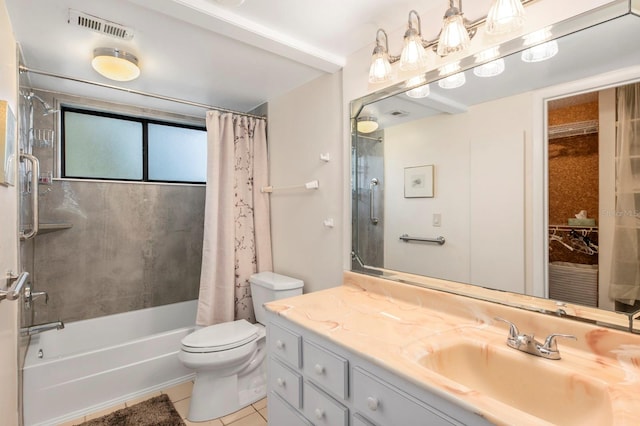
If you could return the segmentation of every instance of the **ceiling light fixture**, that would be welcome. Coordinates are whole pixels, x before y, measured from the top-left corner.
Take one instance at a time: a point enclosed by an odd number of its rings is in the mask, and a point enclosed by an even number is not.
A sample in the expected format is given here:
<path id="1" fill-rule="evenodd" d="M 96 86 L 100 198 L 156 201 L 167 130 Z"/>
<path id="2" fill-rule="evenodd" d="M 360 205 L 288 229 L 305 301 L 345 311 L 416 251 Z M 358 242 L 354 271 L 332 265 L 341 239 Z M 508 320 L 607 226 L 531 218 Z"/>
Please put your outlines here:
<path id="1" fill-rule="evenodd" d="M 399 68 L 403 71 L 421 70 L 427 67 L 427 52 L 432 48 L 441 56 L 465 50 L 481 25 L 486 24 L 486 31 L 491 34 L 501 34 L 518 30 L 524 23 L 524 6 L 537 0 L 494 0 L 487 16 L 469 23 L 463 17 L 461 0 L 456 8 L 454 0 L 449 0 L 449 7 L 444 16 L 443 27 L 437 40 L 425 41 L 421 35 L 421 21 L 418 13 L 414 10 L 409 11 L 408 26 L 404 38 L 404 47 L 400 56 L 393 56 L 389 53 L 387 33 L 382 29 L 378 29 L 376 35 L 376 44 L 373 52 L 369 76 L 369 83 L 381 83 L 393 80 L 391 64 L 400 61 Z"/>
<path id="2" fill-rule="evenodd" d="M 450 0 L 450 6 L 444 16 L 443 25 L 438 42 L 437 51 L 438 55 L 443 56 L 462 51 L 467 49 L 470 43 L 470 39 L 475 34 L 474 30 L 473 35 L 467 27 L 467 24 L 463 18 L 461 0 L 459 0 L 460 8 L 455 7 L 454 0 Z"/>
<path id="3" fill-rule="evenodd" d="M 91 63 L 93 68 L 100 74 L 109 79 L 117 81 L 129 81 L 135 79 L 140 75 L 140 69 L 138 66 L 138 59 L 134 55 L 116 48 L 110 48 L 103 47 L 94 49 L 94 57 Z"/>
<path id="4" fill-rule="evenodd" d="M 379 126 L 376 118 L 372 116 L 361 116 L 363 117 L 358 117 L 357 122 L 357 131 L 361 133 L 371 133 L 377 130 Z"/>
<path id="5" fill-rule="evenodd" d="M 516 31 L 523 27 L 525 22 L 524 9 L 521 0 L 494 0 L 487 16 L 486 25 L 486 32 L 491 35 L 497 35 L 504 34 Z"/>

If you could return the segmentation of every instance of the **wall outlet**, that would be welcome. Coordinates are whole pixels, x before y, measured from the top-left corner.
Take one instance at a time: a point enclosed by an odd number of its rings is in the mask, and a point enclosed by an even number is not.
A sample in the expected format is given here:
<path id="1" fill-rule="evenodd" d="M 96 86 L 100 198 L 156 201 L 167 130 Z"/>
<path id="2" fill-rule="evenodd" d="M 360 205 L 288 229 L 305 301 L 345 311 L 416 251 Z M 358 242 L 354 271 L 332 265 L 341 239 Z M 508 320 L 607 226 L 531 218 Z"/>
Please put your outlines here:
<path id="1" fill-rule="evenodd" d="M 433 214 L 432 222 L 432 226 L 436 227 L 440 227 L 441 225 L 441 214 Z"/>

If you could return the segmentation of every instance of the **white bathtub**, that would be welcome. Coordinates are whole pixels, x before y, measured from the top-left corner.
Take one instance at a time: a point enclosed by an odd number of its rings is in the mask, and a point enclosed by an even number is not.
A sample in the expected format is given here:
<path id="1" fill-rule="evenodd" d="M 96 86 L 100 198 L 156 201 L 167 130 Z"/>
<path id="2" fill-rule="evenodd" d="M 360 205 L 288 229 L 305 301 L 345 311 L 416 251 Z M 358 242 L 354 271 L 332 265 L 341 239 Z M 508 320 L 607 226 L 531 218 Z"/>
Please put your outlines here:
<path id="1" fill-rule="evenodd" d="M 52 425 L 79 417 L 126 400 L 194 378 L 194 373 L 182 365 L 178 358 L 181 339 L 194 329 L 197 301 L 189 301 L 153 308 L 146 309 L 65 324 L 64 330 L 51 330 L 32 337 L 26 356 L 23 379 L 23 390 L 24 426 Z"/>

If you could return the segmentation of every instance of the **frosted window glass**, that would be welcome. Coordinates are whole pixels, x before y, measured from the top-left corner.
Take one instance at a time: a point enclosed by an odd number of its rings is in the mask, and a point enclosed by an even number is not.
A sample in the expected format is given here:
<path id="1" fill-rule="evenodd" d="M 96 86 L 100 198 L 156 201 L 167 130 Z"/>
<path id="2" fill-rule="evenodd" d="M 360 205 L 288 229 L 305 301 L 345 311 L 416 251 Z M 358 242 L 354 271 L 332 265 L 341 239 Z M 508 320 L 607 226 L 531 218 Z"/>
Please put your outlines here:
<path id="1" fill-rule="evenodd" d="M 68 111 L 64 113 L 65 151 L 65 176 L 70 177 L 120 179 L 142 180 L 143 173 L 142 123 L 128 120 L 78 113 Z"/>
<path id="2" fill-rule="evenodd" d="M 207 156 L 206 131 L 150 123 L 148 127 L 148 180 L 182 182 L 206 182 L 206 162 Z"/>

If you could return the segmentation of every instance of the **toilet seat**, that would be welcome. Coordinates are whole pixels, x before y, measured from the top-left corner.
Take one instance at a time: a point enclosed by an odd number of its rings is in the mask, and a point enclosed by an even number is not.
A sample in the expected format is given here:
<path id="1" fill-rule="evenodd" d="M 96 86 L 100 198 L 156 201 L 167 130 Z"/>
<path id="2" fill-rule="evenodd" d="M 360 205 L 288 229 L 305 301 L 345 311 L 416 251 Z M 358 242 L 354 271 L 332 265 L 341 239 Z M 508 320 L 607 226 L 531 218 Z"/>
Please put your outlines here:
<path id="1" fill-rule="evenodd" d="M 236 321 L 218 324 L 206 327 L 188 335 L 181 342 L 183 351 L 193 353 L 199 353 L 220 352 L 240 347 L 258 339 L 259 328 L 245 320 L 238 320 Z"/>

